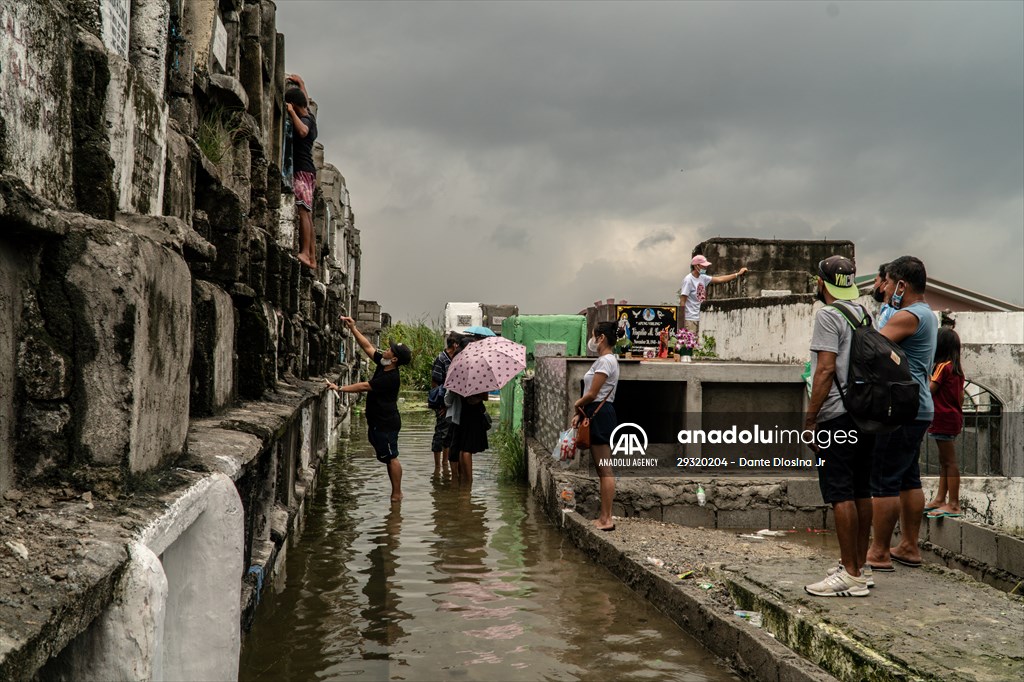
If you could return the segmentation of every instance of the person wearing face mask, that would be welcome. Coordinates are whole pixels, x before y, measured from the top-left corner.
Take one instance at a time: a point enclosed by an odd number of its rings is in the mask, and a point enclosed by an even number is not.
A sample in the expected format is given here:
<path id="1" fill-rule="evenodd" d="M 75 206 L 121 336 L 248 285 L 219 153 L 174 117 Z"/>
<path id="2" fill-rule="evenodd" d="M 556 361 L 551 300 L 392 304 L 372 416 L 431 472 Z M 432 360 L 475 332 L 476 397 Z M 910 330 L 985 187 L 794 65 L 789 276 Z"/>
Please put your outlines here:
<path id="1" fill-rule="evenodd" d="M 885 290 L 886 274 L 887 263 L 879 265 L 879 270 L 872 287 L 872 298 L 877 302 L 882 304 L 878 314 L 875 319 L 876 329 L 880 329 L 885 325 L 896 310 L 888 302 Z"/>
<path id="2" fill-rule="evenodd" d="M 710 284 L 725 283 L 732 281 L 746 273 L 748 268 L 744 267 L 735 273 L 718 276 L 709 276 L 706 269 L 712 265 L 703 255 L 696 255 L 691 261 L 691 271 L 684 277 L 680 291 L 679 305 L 684 308 L 684 328 L 698 335 L 699 327 L 700 303 L 706 300 L 707 288 Z"/>
<path id="3" fill-rule="evenodd" d="M 872 514 L 870 484 L 873 438 L 861 432 L 856 439 L 847 436 L 859 430 L 845 407 L 839 387 L 848 381 L 853 332 L 852 324 L 837 306 L 841 306 L 856 319 L 863 321 L 868 312 L 854 301 L 860 294 L 854 282 L 855 268 L 852 260 L 836 255 L 819 262 L 817 270 L 817 299 L 826 305 L 817 310 L 810 343 L 812 387 L 807 409 L 804 429 L 816 433 L 815 443 L 828 443 L 825 447 L 812 446 L 820 463 L 818 467 L 819 486 L 824 502 L 832 506 L 840 552 L 840 564 L 831 568 L 825 578 L 804 588 L 809 595 L 824 597 L 866 597 L 874 583 L 866 558 Z M 830 434 L 827 438 L 821 437 L 823 432 Z"/>
<path id="4" fill-rule="evenodd" d="M 402 468 L 399 460 L 398 437 L 401 426 L 401 418 L 398 408 L 398 398 L 400 387 L 399 367 L 410 364 L 412 357 L 412 351 L 403 344 L 392 342 L 388 348 L 381 352 L 357 329 L 354 318 L 341 316 L 341 320 L 353 334 L 358 344 L 377 366 L 370 381 L 359 382 L 339 387 L 331 382 L 327 382 L 329 387 L 340 393 L 367 393 L 366 406 L 366 417 L 368 428 L 368 439 L 374 450 L 378 461 L 386 465 L 392 488 L 391 501 L 400 501 L 403 496 L 401 488 Z"/>
<path id="5" fill-rule="evenodd" d="M 600 466 L 600 460 L 611 460 L 610 437 L 617 425 L 614 403 L 619 376 L 619 367 L 614 351 L 617 327 L 615 322 L 602 322 L 596 325 L 593 335 L 588 341 L 588 350 L 598 354 L 597 359 L 584 377 L 584 394 L 574 403 L 573 429 L 577 426 L 583 415 L 590 419 L 590 451 L 599 476 L 601 504 L 599 516 L 594 522 L 595 527 L 603 531 L 616 530 L 612 518 L 612 506 L 615 489 L 614 475 L 610 466 Z"/>
<path id="6" fill-rule="evenodd" d="M 888 264 L 886 270 L 885 294 L 895 311 L 879 333 L 901 347 L 908 359 L 910 372 L 919 389 L 919 408 L 916 420 L 902 426 L 892 433 L 877 435 L 874 453 L 871 483 L 873 498 L 873 539 L 866 558 L 875 571 L 894 571 L 892 561 L 909 567 L 920 567 L 921 559 L 918 538 L 925 502 L 919 470 L 919 448 L 933 417 L 934 406 L 930 388 L 930 376 L 936 348 L 938 323 L 932 310 L 925 300 L 927 276 L 923 262 L 914 256 L 902 256 Z M 901 536 L 897 546 L 889 547 L 897 520 L 900 520 Z"/>

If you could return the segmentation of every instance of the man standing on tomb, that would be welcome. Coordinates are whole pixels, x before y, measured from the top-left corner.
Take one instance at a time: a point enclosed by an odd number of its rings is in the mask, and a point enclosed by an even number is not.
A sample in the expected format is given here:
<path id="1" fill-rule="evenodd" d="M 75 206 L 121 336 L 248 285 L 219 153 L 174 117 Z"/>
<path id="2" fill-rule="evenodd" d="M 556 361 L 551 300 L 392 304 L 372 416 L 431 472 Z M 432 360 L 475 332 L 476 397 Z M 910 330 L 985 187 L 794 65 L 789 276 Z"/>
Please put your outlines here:
<path id="1" fill-rule="evenodd" d="M 747 268 L 743 267 L 737 272 L 725 275 L 713 276 L 707 274 L 707 270 L 712 264 L 702 255 L 696 255 L 691 261 L 691 271 L 684 277 L 680 291 L 679 305 L 684 308 L 684 328 L 692 332 L 699 338 L 699 327 L 700 305 L 706 299 L 707 287 L 712 284 L 725 283 L 733 281 L 747 272 Z"/>

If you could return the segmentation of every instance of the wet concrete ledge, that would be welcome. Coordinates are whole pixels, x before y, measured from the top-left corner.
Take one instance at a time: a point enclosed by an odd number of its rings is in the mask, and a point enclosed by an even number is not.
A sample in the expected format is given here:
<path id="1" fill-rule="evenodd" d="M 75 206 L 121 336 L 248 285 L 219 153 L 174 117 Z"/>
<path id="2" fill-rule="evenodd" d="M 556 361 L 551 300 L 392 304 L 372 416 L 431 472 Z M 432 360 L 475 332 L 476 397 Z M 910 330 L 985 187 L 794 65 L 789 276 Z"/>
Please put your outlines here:
<path id="1" fill-rule="evenodd" d="M 877 586 L 867 599 L 813 599 L 804 594 L 801 585 L 818 579 L 835 557 L 804 547 L 798 556 L 751 557 L 738 545 L 734 534 L 703 528 L 689 529 L 692 534 L 716 537 L 701 547 L 667 539 L 683 527 L 643 518 L 619 519 L 617 533 L 598 533 L 579 513 L 558 511 L 557 493 L 565 482 L 578 488 L 581 478 L 554 467 L 534 442 L 529 451 L 531 485 L 549 514 L 578 546 L 659 608 L 712 651 L 729 661 L 741 674 L 752 679 L 838 679 L 847 680 L 1000 680 L 1024 678 L 1024 601 L 978 583 L 961 572 L 935 566 L 874 575 Z M 696 580 L 679 581 L 674 571 L 698 554 L 704 549 Z M 648 552 L 670 558 L 664 569 L 650 565 L 636 544 L 637 535 L 649 536 Z M 733 615 L 734 608 L 763 613 L 764 630 L 758 630 Z M 706 592 L 696 586 L 702 582 L 715 586 Z"/>
<path id="2" fill-rule="evenodd" d="M 594 530 L 589 521 L 577 514 L 554 511 L 555 518 L 561 517 L 562 529 L 575 544 L 597 562 L 603 565 L 628 586 L 657 607 L 691 636 L 711 651 L 728 662 L 735 671 L 748 679 L 795 682 L 817 682 L 836 679 L 825 671 L 805 660 L 762 630 L 754 628 L 747 622 L 736 617 L 720 592 L 702 591 L 691 583 L 681 586 L 673 575 L 652 570 L 626 554 L 608 539 L 608 535 Z"/>
<path id="3" fill-rule="evenodd" d="M 290 378 L 262 401 L 244 402 L 217 417 L 191 420 L 186 454 L 176 465 L 149 476 L 145 489 L 117 496 L 68 488 L 38 488 L 9 492 L 0 498 L 0 680 L 75 679 L 80 661 L 68 662 L 75 645 L 87 640 L 107 609 L 119 602 L 133 543 L 142 543 L 160 557 L 204 515 L 206 491 L 218 480 L 234 482 L 244 520 L 244 541 L 239 537 L 236 592 L 241 606 L 233 608 L 236 629 L 250 624 L 262 591 L 269 585 L 283 561 L 287 542 L 300 531 L 310 493 L 315 489 L 318 467 L 337 425 L 335 396 L 319 383 Z"/>

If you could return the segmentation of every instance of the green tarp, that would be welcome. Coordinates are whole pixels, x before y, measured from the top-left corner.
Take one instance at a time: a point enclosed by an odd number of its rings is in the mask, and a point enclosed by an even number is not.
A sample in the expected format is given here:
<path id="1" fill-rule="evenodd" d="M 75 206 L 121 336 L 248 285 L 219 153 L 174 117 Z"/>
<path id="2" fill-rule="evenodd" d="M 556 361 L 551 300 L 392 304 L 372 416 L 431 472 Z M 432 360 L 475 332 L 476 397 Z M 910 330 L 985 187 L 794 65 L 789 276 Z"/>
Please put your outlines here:
<path id="1" fill-rule="evenodd" d="M 578 315 L 520 315 L 506 318 L 502 325 L 502 336 L 526 346 L 528 367 L 532 368 L 534 364 L 533 352 L 538 342 L 566 343 L 566 356 L 581 356 L 586 354 L 586 317 Z M 515 431 L 521 428 L 523 417 L 523 390 L 518 376 L 501 390 L 501 404 L 500 419 L 502 424 L 510 424 Z"/>

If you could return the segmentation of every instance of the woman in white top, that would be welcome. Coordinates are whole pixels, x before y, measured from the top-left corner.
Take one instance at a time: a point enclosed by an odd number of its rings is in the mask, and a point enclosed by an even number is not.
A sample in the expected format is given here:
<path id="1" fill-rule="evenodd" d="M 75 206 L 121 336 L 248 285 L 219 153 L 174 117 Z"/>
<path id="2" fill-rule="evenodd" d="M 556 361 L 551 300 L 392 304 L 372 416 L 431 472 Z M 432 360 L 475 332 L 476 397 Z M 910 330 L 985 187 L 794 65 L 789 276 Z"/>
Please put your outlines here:
<path id="1" fill-rule="evenodd" d="M 612 518 L 612 506 L 615 489 L 615 482 L 611 466 L 600 464 L 601 460 L 611 460 L 610 436 L 618 424 L 613 405 L 619 376 L 619 367 L 614 351 L 616 336 L 616 324 L 612 322 L 603 322 L 596 325 L 593 336 L 588 342 L 588 350 L 598 353 L 598 357 L 584 378 L 584 395 L 575 402 L 574 408 L 573 427 L 577 426 L 584 413 L 590 420 L 590 430 L 591 454 L 600 479 L 601 507 L 599 517 L 593 522 L 596 528 L 606 531 L 616 530 Z"/>

